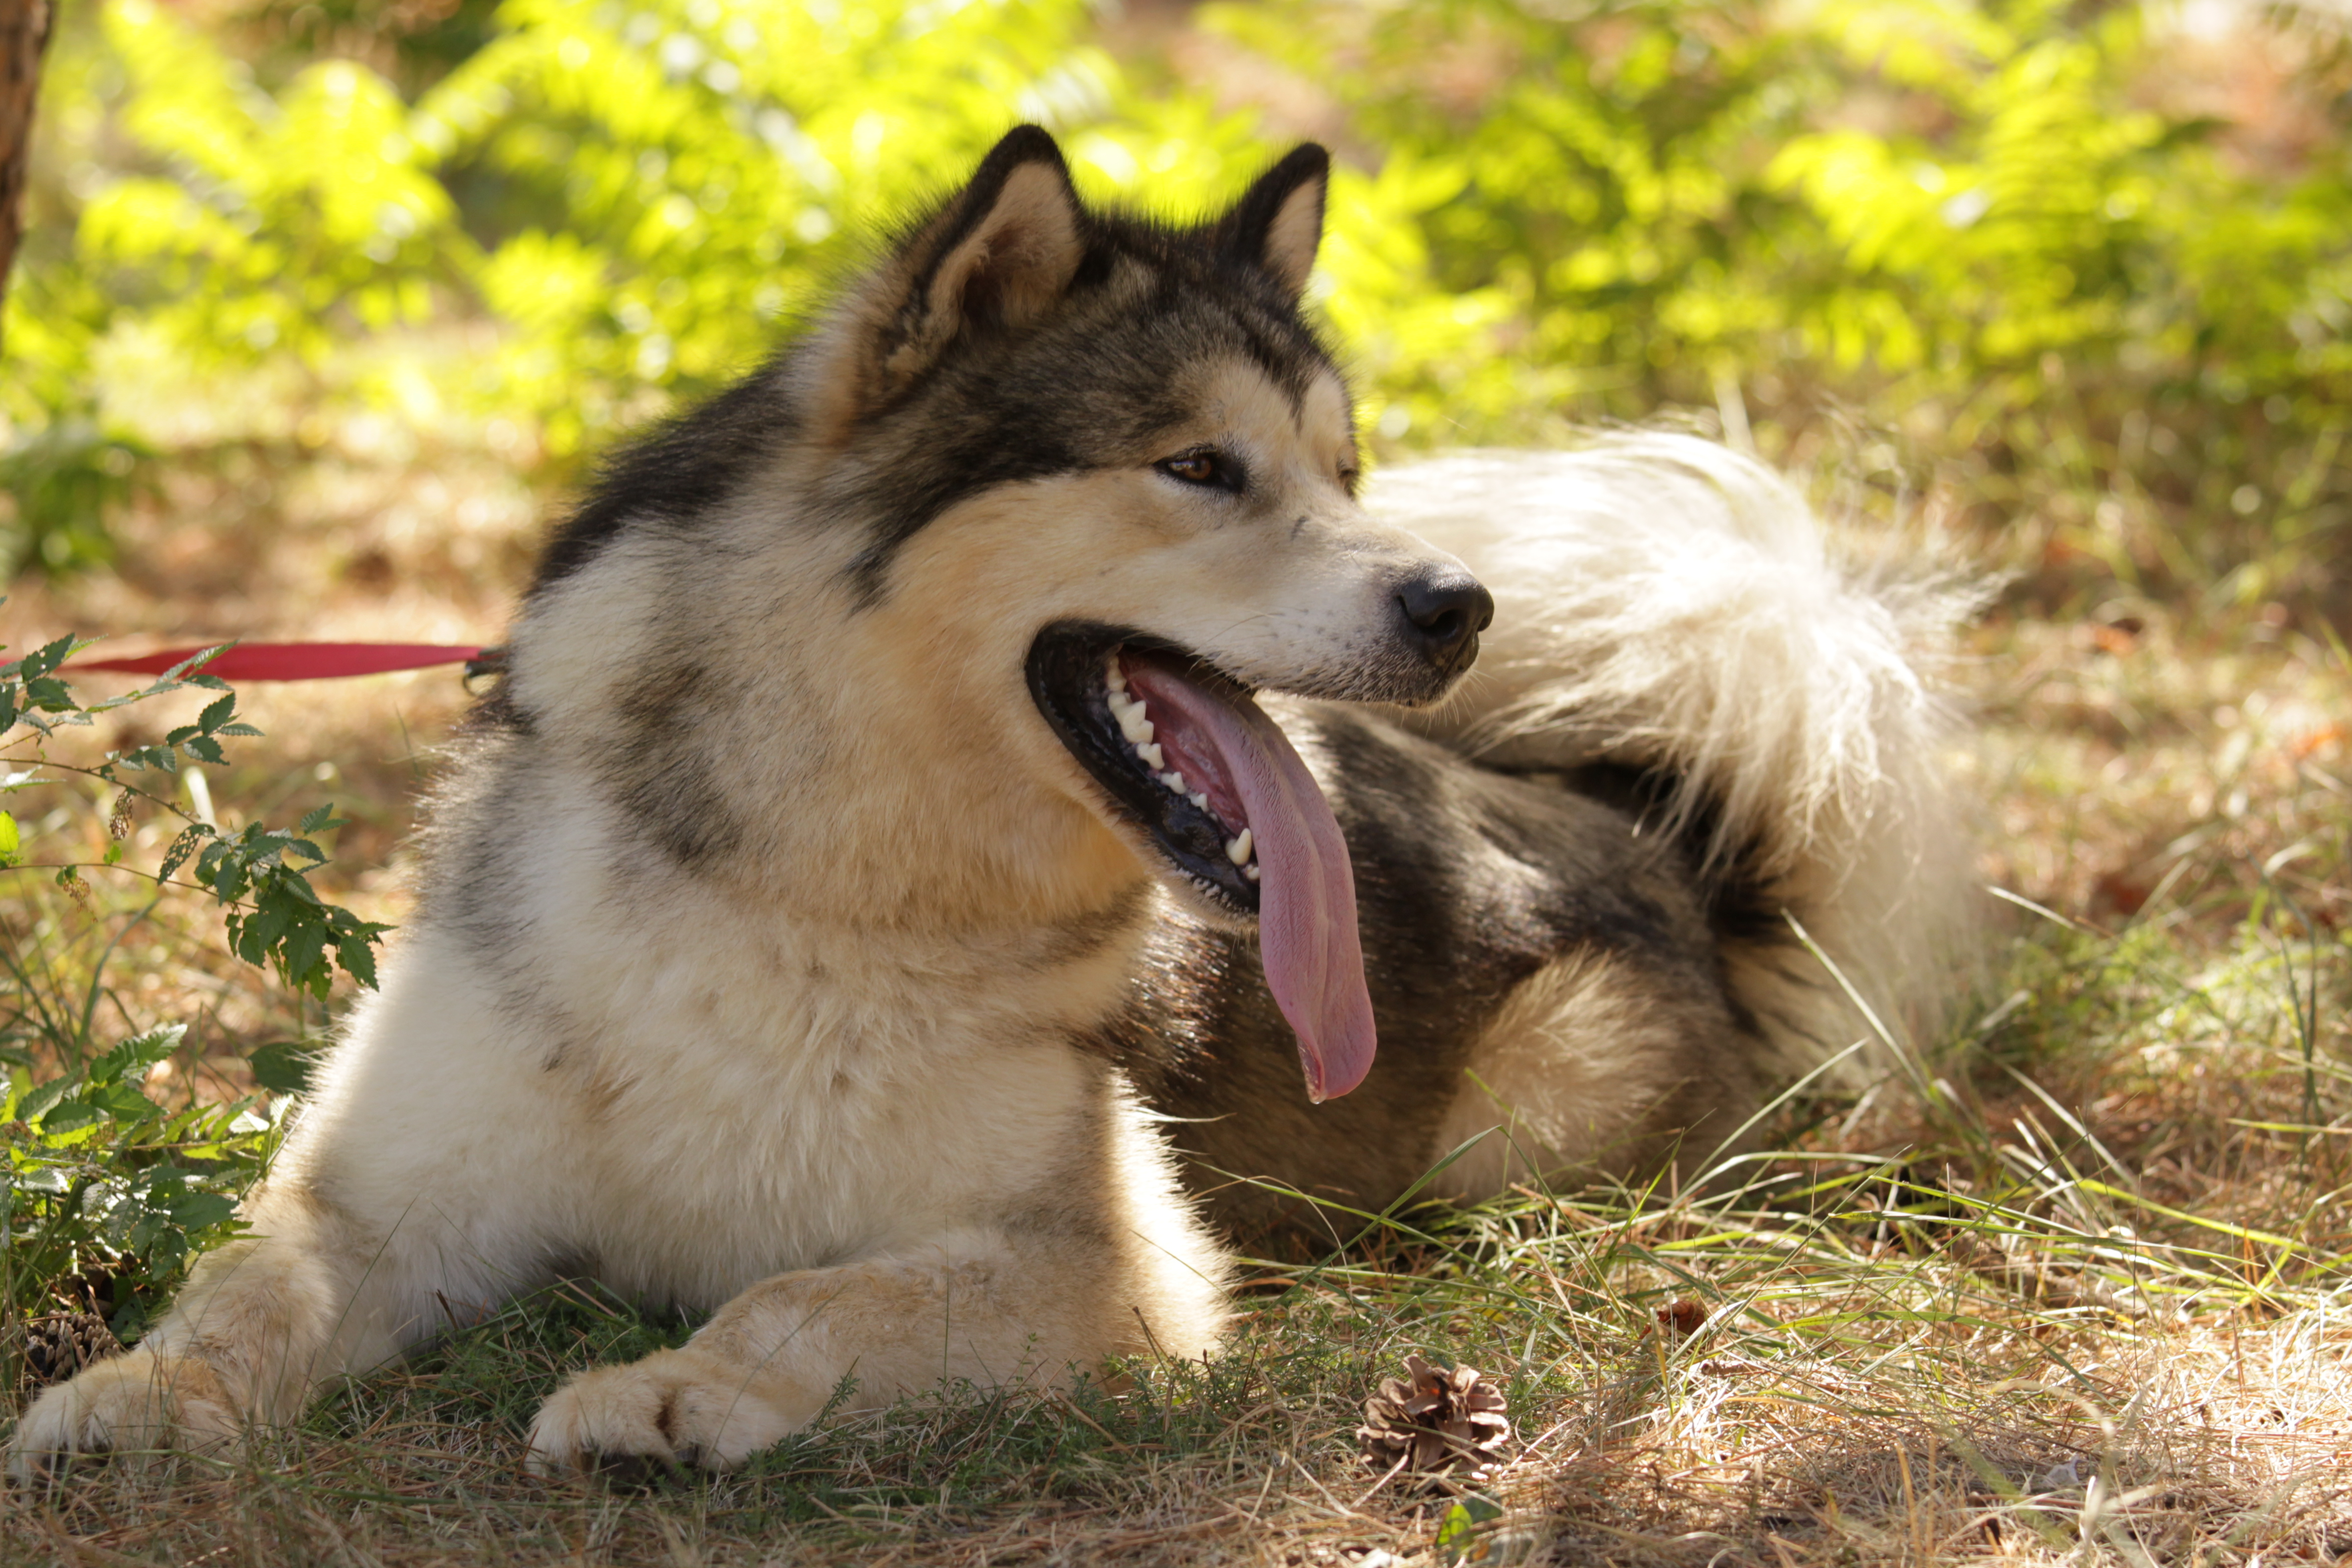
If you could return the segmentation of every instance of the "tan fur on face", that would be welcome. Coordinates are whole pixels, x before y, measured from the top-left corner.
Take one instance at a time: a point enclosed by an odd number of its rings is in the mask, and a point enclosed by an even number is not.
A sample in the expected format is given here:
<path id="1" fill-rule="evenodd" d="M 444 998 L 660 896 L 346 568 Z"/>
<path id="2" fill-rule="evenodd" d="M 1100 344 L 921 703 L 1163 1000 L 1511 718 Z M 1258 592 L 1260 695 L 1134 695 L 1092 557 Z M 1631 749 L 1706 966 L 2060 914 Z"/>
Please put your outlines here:
<path id="1" fill-rule="evenodd" d="M 1199 371 L 1189 401 L 1202 412 L 1138 451 L 1133 464 L 1006 488 L 950 510 L 911 542 L 894 565 L 888 600 L 851 629 L 867 689 L 905 693 L 905 710 L 874 717 L 880 743 L 937 752 L 925 736 L 966 733 L 974 713 L 992 715 L 976 751 L 941 758 L 968 782 L 973 806 L 1007 824 L 1003 847 L 1025 864 L 992 868 L 992 900 L 1048 866 L 1068 865 L 1073 883 L 1100 871 L 1100 837 L 1049 805 L 1013 812 L 994 803 L 1022 780 L 1094 807 L 1099 792 L 1033 709 L 1023 666 L 1037 629 L 1066 617 L 1124 625 L 1198 654 L 1241 682 L 1288 690 L 1338 688 L 1358 676 L 1366 645 L 1389 635 L 1397 578 L 1453 559 L 1362 511 L 1340 479 L 1355 462 L 1344 391 L 1332 376 L 1317 377 L 1297 406 L 1255 366 L 1221 361 Z M 1252 491 L 1242 498 L 1185 486 L 1155 470 L 1153 460 L 1204 445 L 1234 453 L 1247 466 Z"/>
<path id="2" fill-rule="evenodd" d="M 619 553 L 561 584 L 550 611 L 520 628 L 516 697 L 541 712 L 548 739 L 593 768 L 606 720 L 657 635 L 649 617 L 676 592 L 662 576 L 684 575 L 711 624 L 707 643 L 741 711 L 774 719 L 714 731 L 702 768 L 729 798 L 793 803 L 749 822 L 756 837 L 719 869 L 803 919 L 942 922 L 947 930 L 1023 929 L 1101 911 L 1141 873 L 1125 828 L 1107 826 L 1096 789 L 1047 728 L 1026 690 L 1024 662 L 1037 630 L 1063 617 L 1123 623 L 1202 654 L 1243 681 L 1294 689 L 1349 679 L 1393 611 L 1391 578 L 1452 559 L 1363 512 L 1339 479 L 1355 460 L 1343 388 L 1328 374 L 1311 382 L 1298 407 L 1254 364 L 1218 360 L 1192 373 L 1192 418 L 1135 450 L 1128 465 L 1000 488 L 947 510 L 898 553 L 880 604 L 859 610 L 841 584 L 848 545 L 762 525 L 773 541 L 761 560 L 709 562 L 673 552 L 656 571 Z M 1184 488 L 1150 464 L 1205 443 L 1230 447 L 1249 463 L 1254 494 L 1239 500 Z M 747 520 L 780 511 L 806 481 L 790 469 L 741 503 Z M 826 628 L 805 657 L 793 651 L 810 626 Z"/>

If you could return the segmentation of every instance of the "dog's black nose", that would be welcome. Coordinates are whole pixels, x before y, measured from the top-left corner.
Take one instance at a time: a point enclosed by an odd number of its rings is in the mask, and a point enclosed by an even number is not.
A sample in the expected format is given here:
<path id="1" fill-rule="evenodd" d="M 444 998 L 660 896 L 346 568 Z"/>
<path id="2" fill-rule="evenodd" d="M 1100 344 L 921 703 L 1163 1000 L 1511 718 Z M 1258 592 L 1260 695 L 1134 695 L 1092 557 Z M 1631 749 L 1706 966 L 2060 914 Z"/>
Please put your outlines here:
<path id="1" fill-rule="evenodd" d="M 1450 670 L 1475 655 L 1476 635 L 1491 624 L 1494 607 L 1491 595 L 1474 578 L 1458 571 L 1427 574 L 1403 583 L 1396 597 L 1412 634 L 1433 662 Z"/>

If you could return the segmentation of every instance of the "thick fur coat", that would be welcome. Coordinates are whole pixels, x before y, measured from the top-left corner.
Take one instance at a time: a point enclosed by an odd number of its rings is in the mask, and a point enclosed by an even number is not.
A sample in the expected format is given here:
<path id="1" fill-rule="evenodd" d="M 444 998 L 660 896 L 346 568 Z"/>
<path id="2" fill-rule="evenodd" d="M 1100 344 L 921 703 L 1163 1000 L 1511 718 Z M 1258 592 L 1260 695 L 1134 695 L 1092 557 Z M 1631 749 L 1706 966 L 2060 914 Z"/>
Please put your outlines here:
<path id="1" fill-rule="evenodd" d="M 417 911 L 335 1047 L 237 1242 L 204 1259 L 177 1305 L 135 1349 L 42 1394 L 19 1423 L 9 1462 L 21 1478 L 77 1452 L 230 1444 L 297 1415 L 321 1381 L 378 1363 L 458 1315 L 568 1274 L 710 1316 L 686 1347 L 575 1374 L 530 1427 L 531 1462 L 554 1474 L 653 1462 L 732 1466 L 811 1420 L 847 1379 L 861 1408 L 951 1381 L 1055 1381 L 1123 1353 L 1201 1354 L 1218 1340 L 1228 1267 L 1218 1232 L 1314 1226 L 1313 1195 L 1377 1206 L 1460 1142 L 1488 1133 L 1440 1183 L 1465 1198 L 1520 1178 L 1632 1172 L 1736 1145 L 1769 1080 L 1857 1037 L 1854 1003 L 1792 933 L 1792 916 L 1880 1008 L 1927 1009 L 1954 902 L 1934 760 L 1943 721 L 1914 664 L 1939 631 L 1937 602 L 1874 592 L 1836 567 L 1802 502 L 1755 463 L 1682 437 L 1633 437 L 1568 456 L 1461 458 L 1390 475 L 1365 508 L 1348 391 L 1299 309 L 1321 227 L 1327 159 L 1302 147 L 1211 223 L 1177 228 L 1087 209 L 1047 135 L 1019 130 L 781 359 L 622 455 L 550 548 L 510 637 L 508 675 L 477 716 L 432 810 Z"/>

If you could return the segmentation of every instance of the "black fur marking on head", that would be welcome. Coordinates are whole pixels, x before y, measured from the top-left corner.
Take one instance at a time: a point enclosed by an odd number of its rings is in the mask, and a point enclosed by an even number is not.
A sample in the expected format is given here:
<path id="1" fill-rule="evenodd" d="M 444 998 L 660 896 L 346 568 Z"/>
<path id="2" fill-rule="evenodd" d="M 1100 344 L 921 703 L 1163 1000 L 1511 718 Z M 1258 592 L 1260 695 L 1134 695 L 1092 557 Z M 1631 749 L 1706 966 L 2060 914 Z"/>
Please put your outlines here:
<path id="1" fill-rule="evenodd" d="M 1051 171 L 1082 232 L 1086 217 L 1059 147 L 1044 129 L 1024 123 L 1006 134 L 985 157 L 964 189 L 953 200 L 954 220 L 941 234 L 926 241 L 934 247 L 924 265 L 916 272 L 901 303 L 901 316 L 893 334 L 899 342 L 912 336 L 922 323 L 940 269 L 993 213 L 1013 174 L 1024 167 L 1036 164 Z M 1003 303 L 987 286 L 992 273 L 984 268 L 968 289 L 961 305 L 968 328 L 983 332 L 1003 328 Z M 897 342 L 886 341 L 882 346 L 886 354 Z"/>
<path id="2" fill-rule="evenodd" d="M 948 342 L 933 363 L 849 423 L 836 486 L 813 479 L 807 515 L 866 533 L 846 575 L 861 607 L 880 604 L 896 554 L 945 510 L 988 489 L 1139 459 L 1136 449 L 1192 414 L 1178 383 L 1186 368 L 1224 357 L 1256 365 L 1299 408 L 1315 376 L 1339 373 L 1284 281 L 1248 254 L 1305 177 L 1319 179 L 1328 155 L 1305 146 L 1276 164 L 1232 210 L 1207 223 L 1184 227 L 1073 204 L 1083 251 L 1057 305 L 1034 323 L 1013 330 L 990 319 L 985 290 L 975 300 L 980 318 Z M 715 396 L 624 446 L 607 460 L 577 511 L 550 538 L 530 592 L 534 598 L 581 569 L 633 528 L 690 533 L 808 426 L 789 389 L 798 346 Z M 884 351 L 920 325 L 920 306 L 957 237 L 988 216 L 990 202 L 967 199 L 986 181 L 997 191 L 1017 168 L 1043 161 L 1067 174 L 1052 137 L 1033 126 L 1008 134 L 958 197 L 954 228 L 926 237 L 938 215 L 908 231 L 929 251 L 908 282 L 877 346 Z M 1152 285 L 1140 299 L 1113 296 L 1122 266 L 1139 269 Z"/>
<path id="3" fill-rule="evenodd" d="M 1215 227 L 1218 254 L 1224 265 L 1253 268 L 1274 280 L 1292 300 L 1302 294 L 1324 220 L 1330 161 L 1328 150 L 1310 142 L 1294 149 L 1259 178 Z M 1277 230 L 1286 208 L 1301 220 L 1298 233 L 1286 234 Z M 1308 205 L 1293 208 L 1293 198 Z"/>
<path id="4" fill-rule="evenodd" d="M 870 529 L 870 542 L 849 568 L 858 604 L 870 608 L 885 597 L 888 568 L 904 545 L 950 507 L 992 488 L 1138 460 L 1137 447 L 1192 414 L 1177 384 L 1184 369 L 1223 356 L 1255 364 L 1299 409 L 1317 374 L 1339 375 L 1335 362 L 1278 277 L 1232 249 L 1239 236 L 1257 232 L 1299 183 L 1301 169 L 1328 167 L 1319 149 L 1301 149 L 1277 166 L 1287 184 L 1267 175 L 1243 200 L 1272 204 L 1267 215 L 1229 213 L 1209 223 L 1181 228 L 1125 213 L 1076 209 L 1084 252 L 1056 310 L 1026 330 L 961 331 L 924 374 L 861 421 L 849 439 L 871 476 L 855 494 L 833 498 L 829 509 Z M 1026 127 L 1007 138 L 982 166 L 998 183 L 1052 142 L 1044 132 Z M 1144 299 L 1115 300 L 1110 288 L 1125 263 L 1153 282 Z M 975 201 L 959 224 L 977 222 L 987 204 Z M 928 290 L 928 269 L 915 289 Z"/>
<path id="5" fill-rule="evenodd" d="M 1103 220 L 1104 241 L 1176 279 L 1174 286 L 1135 307 L 1075 289 L 1059 318 L 1014 341 L 958 345 L 931 374 L 855 437 L 873 478 L 832 505 L 845 521 L 863 521 L 870 539 L 849 572 L 860 604 L 871 607 L 885 597 L 887 572 L 899 551 L 947 510 L 966 500 L 1003 485 L 1158 458 L 1166 453 L 1144 448 L 1193 413 L 1179 383 L 1185 369 L 1223 358 L 1255 363 L 1297 405 L 1317 374 L 1339 374 L 1331 356 L 1296 312 L 1275 308 L 1271 286 L 1242 288 L 1211 271 L 1196 235 L 1158 231 L 1139 223 Z"/>
<path id="6" fill-rule="evenodd" d="M 593 487 L 577 511 L 550 538 L 527 597 L 535 598 L 562 579 L 582 569 L 636 520 L 657 516 L 668 526 L 690 526 L 727 499 L 794 429 L 797 417 L 782 387 L 781 357 L 703 403 L 625 445 L 603 464 Z"/>

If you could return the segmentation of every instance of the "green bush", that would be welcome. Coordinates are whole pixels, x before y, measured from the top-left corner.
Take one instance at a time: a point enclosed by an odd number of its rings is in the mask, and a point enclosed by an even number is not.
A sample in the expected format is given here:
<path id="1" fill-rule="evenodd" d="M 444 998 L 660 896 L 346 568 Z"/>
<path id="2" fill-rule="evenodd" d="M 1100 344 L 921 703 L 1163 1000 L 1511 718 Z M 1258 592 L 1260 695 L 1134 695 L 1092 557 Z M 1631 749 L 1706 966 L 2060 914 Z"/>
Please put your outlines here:
<path id="1" fill-rule="evenodd" d="M 2020 0 L 1621 0 L 1583 8 L 1492 0 L 1405 6 L 1277 0 L 1205 12 L 1230 48 L 1271 56 L 1336 102 L 1349 129 L 1318 297 L 1358 366 L 1370 426 L 1388 447 L 1550 437 L 1570 423 L 1696 405 L 1787 457 L 1829 420 L 1886 430 L 2040 560 L 2084 558 L 2129 584 L 2210 585 L 2232 599 L 2314 588 L 2346 512 L 2339 470 L 2352 301 L 2352 188 L 2345 176 L 2343 51 L 2305 37 L 2299 91 L 2327 130 L 2285 174 L 2263 171 L 2163 89 L 2176 47 L 2136 5 Z M 434 369 L 462 402 L 535 426 L 561 479 L 615 428 L 721 382 L 792 328 L 874 232 L 951 181 L 1016 117 L 1061 132 L 1089 190 L 1198 209 L 1275 152 L 1252 118 L 1106 54 L 1079 0 L 840 5 L 751 0 L 503 0 L 387 64 L 410 88 L 354 59 L 241 61 L 231 42 L 145 0 L 116 0 L 57 49 L 36 237 L 9 310 L 5 410 L 19 440 L 74 419 L 109 437 L 108 357 L 135 351 L 195 376 L 238 365 L 299 366 L 318 396 L 392 397 L 338 352 L 487 312 L 501 331 Z M 46 503 L 19 497 L 19 533 L 79 541 Z M 54 565 L 98 558 L 103 541 L 32 547 Z"/>
<path id="2" fill-rule="evenodd" d="M 192 1257 L 236 1233 L 236 1201 L 259 1176 L 274 1144 L 273 1125 L 250 1096 L 229 1103 L 195 1103 L 170 1111 L 142 1093 L 143 1078 L 179 1047 L 185 1026 L 173 1024 L 141 1034 L 56 1077 L 35 1078 L 29 1065 L 16 1063 L 0 1092 L 0 1124 L 12 1125 L 5 1151 L 5 1203 L 0 1209 L 0 1320 L 12 1328 L 48 1309 L 103 1300 L 116 1337 L 134 1340 Z M 0 1387 L 16 1385 L 16 1334 L 0 1334 Z"/>
<path id="3" fill-rule="evenodd" d="M 1438 286 L 1461 295 L 1497 290 L 1508 304 L 1485 355 L 1444 363 L 1407 394 L 1472 437 L 1542 429 L 1542 416 L 1640 418 L 1673 404 L 1717 405 L 1735 426 L 1751 398 L 1789 434 L 1829 409 L 1856 409 L 1948 464 L 1992 524 L 2023 521 L 2128 581 L 2206 584 L 2240 597 L 2325 585 L 2323 540 L 2346 523 L 2339 453 L 2352 359 L 2352 216 L 2336 54 L 2313 50 L 2305 90 L 2330 103 L 2334 136 L 2298 174 L 2245 170 L 2216 145 L 2223 126 L 2161 105 L 2153 85 L 2168 57 L 2139 5 L 2058 5 L 2043 0 L 1841 0 L 1794 9 L 1748 0 L 1634 0 L 1573 12 L 1502 0 L 1378 8 L 1285 0 L 1269 7 L 1219 6 L 1217 26 L 1335 90 L 1370 144 L 1410 153 L 1450 195 L 1420 226 Z"/>
<path id="4" fill-rule="evenodd" d="M 60 1282 L 77 1279 L 109 1302 L 116 1332 L 131 1338 L 194 1255 L 236 1234 L 235 1200 L 261 1174 L 274 1139 L 255 1099 L 165 1108 L 144 1092 L 150 1072 L 179 1048 L 186 1026 L 166 1023 L 108 1046 L 92 1035 L 112 942 L 98 960 L 79 997 L 13 932 L 0 953 L 7 1006 L 0 1016 L 0 1388 L 14 1386 L 23 1323 L 63 1300 Z M 327 857 L 311 837 L 338 827 L 330 806 L 313 810 L 291 832 L 254 822 L 231 836 L 193 817 L 144 784 L 193 763 L 221 763 L 226 742 L 259 733 L 237 719 L 234 692 L 201 671 L 202 655 L 141 690 L 84 705 L 57 672 L 77 645 L 66 637 L 0 667 L 0 793 L 12 794 L 73 779 L 99 787 L 106 810 L 107 847 L 99 858 L 44 858 L 46 843 L 27 840 L 13 815 L 0 811 L 0 876 L 43 875 L 87 907 L 96 874 L 201 890 L 224 912 L 232 952 L 323 1001 L 333 969 L 373 986 L 374 946 L 387 929 L 320 899 L 308 878 Z M 90 725 L 93 716 L 194 688 L 216 692 L 194 721 L 171 729 L 163 739 L 75 764 L 49 754 L 58 731 Z M 123 854 L 134 812 L 144 806 L 180 817 L 184 824 L 150 871 Z M 262 1087 L 289 1091 L 301 1087 L 302 1057 L 282 1046 L 257 1054 L 253 1065 Z"/>

